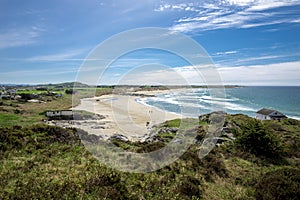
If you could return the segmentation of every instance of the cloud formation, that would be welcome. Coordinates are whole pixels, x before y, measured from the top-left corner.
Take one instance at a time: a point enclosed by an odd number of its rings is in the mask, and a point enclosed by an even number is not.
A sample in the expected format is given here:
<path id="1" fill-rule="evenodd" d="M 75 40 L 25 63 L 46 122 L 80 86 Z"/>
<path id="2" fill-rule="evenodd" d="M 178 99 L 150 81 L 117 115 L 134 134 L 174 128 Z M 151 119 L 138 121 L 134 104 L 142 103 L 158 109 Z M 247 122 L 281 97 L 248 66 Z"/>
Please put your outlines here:
<path id="1" fill-rule="evenodd" d="M 273 64 L 247 66 L 229 67 L 217 67 L 215 69 L 219 74 L 223 84 L 226 85 L 262 85 L 280 85 L 285 86 L 299 84 L 300 82 L 300 61 L 295 62 L 289 62 Z M 148 84 L 155 84 L 178 85 L 191 84 L 200 85 L 206 84 L 205 80 L 212 80 L 208 72 L 213 68 L 201 66 L 200 73 L 192 66 L 185 66 L 181 67 L 167 69 L 147 70 L 136 71 L 132 73 L 123 76 L 122 80 L 116 81 L 123 84 L 143 85 Z M 217 74 L 211 74 L 211 76 L 215 76 Z M 102 79 L 108 81 L 109 78 Z"/>
<path id="2" fill-rule="evenodd" d="M 75 58 L 77 57 L 84 54 L 85 52 L 85 55 L 88 51 L 88 49 L 74 49 L 76 50 L 72 50 L 65 52 L 60 53 L 45 55 L 41 55 L 32 57 L 27 59 L 29 61 L 56 61 L 73 60 L 85 60 L 82 58 Z"/>
<path id="3" fill-rule="evenodd" d="M 280 63 L 264 65 L 242 66 L 236 67 L 229 67 L 219 68 L 218 70 L 225 84 L 230 84 L 253 85 L 278 85 L 285 86 L 299 84 L 300 80 L 299 73 L 300 75 L 300 62 L 298 61 L 296 62 L 292 62 Z"/>
<path id="4" fill-rule="evenodd" d="M 155 11 L 161 12 L 168 11 L 187 11 L 187 15 L 177 20 L 170 29 L 173 31 L 185 32 L 214 30 L 218 29 L 233 28 L 250 28 L 268 25 L 286 23 L 299 23 L 299 18 L 295 20 L 295 15 L 299 15 L 295 10 L 290 13 L 275 12 L 275 8 L 300 5 L 300 1 L 298 0 L 242 0 L 219 0 L 217 1 L 211 1 L 199 2 L 184 4 L 185 3 L 177 4 L 173 4 L 169 3 L 160 5 Z"/>
<path id="5" fill-rule="evenodd" d="M 38 39 L 39 37 L 45 30 L 41 28 L 36 26 L 33 26 L 29 28 L 21 28 L 8 30 L 2 33 L 0 33 L 0 49 L 4 49 L 6 48 L 23 46 L 30 45 L 38 42 Z"/>
<path id="6" fill-rule="evenodd" d="M 239 52 L 237 51 L 227 51 L 225 52 L 217 52 L 216 55 L 226 55 L 235 54 Z"/>

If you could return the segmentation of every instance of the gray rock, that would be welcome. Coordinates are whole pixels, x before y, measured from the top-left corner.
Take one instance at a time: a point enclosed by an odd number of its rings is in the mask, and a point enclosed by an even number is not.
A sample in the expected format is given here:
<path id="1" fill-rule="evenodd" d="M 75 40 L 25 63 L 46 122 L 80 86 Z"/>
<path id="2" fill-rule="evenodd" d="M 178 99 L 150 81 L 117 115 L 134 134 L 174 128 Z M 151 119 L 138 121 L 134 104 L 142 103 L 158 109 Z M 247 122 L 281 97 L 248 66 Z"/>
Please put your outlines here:
<path id="1" fill-rule="evenodd" d="M 94 125 L 96 126 L 91 126 L 92 129 L 105 129 L 105 127 L 98 125 Z"/>
<path id="2" fill-rule="evenodd" d="M 177 138 L 172 141 L 172 142 L 176 144 L 182 144 L 184 142 L 180 139 Z"/>
<path id="3" fill-rule="evenodd" d="M 119 140 L 125 142 L 129 141 L 128 137 L 125 136 L 121 134 L 115 134 L 108 139 L 110 140 Z"/>

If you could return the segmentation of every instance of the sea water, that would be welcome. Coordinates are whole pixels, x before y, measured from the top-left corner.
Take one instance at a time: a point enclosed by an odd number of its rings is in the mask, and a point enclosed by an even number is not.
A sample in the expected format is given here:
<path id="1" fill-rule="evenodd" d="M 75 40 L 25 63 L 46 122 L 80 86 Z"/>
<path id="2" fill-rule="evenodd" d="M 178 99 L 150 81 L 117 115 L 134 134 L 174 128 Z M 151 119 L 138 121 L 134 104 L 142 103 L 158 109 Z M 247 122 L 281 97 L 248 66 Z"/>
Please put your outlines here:
<path id="1" fill-rule="evenodd" d="M 184 115 L 194 117 L 214 111 L 218 110 L 222 110 L 230 114 L 245 114 L 252 117 L 255 117 L 255 112 L 262 108 L 267 108 L 277 110 L 291 118 L 300 119 L 300 87 L 274 87 L 261 86 L 259 87 L 244 87 L 224 88 L 224 94 L 221 98 L 212 95 L 211 91 L 205 88 L 201 88 L 172 91 L 157 95 L 156 97 L 142 98 L 138 100 L 141 103 L 158 108 L 159 109 Z"/>

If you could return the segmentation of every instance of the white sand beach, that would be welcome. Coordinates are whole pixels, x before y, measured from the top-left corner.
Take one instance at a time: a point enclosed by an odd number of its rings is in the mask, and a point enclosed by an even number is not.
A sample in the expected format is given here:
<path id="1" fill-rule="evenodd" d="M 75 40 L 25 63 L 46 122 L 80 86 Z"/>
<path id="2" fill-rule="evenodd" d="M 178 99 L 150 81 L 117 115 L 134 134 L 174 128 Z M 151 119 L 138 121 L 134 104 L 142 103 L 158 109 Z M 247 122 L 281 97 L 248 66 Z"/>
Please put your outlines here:
<path id="1" fill-rule="evenodd" d="M 94 128 L 96 124 L 93 124 L 93 127 L 87 123 L 82 123 L 80 128 L 92 134 L 100 135 L 108 137 L 115 134 L 121 134 L 126 136 L 131 140 L 138 140 L 144 135 L 148 133 L 153 125 L 156 125 L 168 120 L 179 118 L 182 118 L 182 116 L 174 113 L 166 112 L 157 109 L 137 102 L 136 100 L 143 97 L 127 95 L 120 95 L 112 94 L 98 97 L 81 99 L 81 104 L 72 109 L 77 110 L 83 110 L 98 114 L 105 116 L 105 119 L 98 120 L 97 123 L 103 127 L 99 128 Z M 138 94 L 153 95 L 160 93 L 167 93 L 171 91 L 143 91 Z"/>

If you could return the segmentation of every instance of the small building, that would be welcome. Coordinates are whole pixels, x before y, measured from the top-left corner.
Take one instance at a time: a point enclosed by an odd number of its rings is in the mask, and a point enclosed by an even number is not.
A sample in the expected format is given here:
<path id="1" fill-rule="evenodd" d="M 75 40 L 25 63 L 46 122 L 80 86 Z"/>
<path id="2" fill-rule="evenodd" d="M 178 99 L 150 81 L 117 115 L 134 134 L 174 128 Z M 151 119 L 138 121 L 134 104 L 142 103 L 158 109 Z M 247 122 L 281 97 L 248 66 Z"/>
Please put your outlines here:
<path id="1" fill-rule="evenodd" d="M 17 93 L 18 92 L 14 89 L 9 89 L 11 90 L 7 90 L 7 93 L 10 95 L 16 95 Z"/>
<path id="2" fill-rule="evenodd" d="M 46 111 L 46 116 L 51 119 L 73 119 L 73 114 L 74 114 L 72 110 L 59 110 L 55 111 Z"/>
<path id="3" fill-rule="evenodd" d="M 256 112 L 256 119 L 263 120 L 279 120 L 283 118 L 287 118 L 287 116 L 276 110 L 268 109 L 264 108 Z"/>

